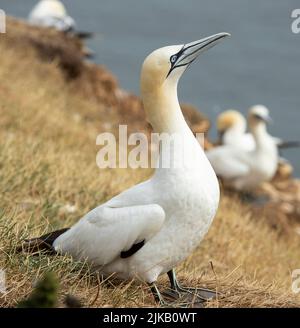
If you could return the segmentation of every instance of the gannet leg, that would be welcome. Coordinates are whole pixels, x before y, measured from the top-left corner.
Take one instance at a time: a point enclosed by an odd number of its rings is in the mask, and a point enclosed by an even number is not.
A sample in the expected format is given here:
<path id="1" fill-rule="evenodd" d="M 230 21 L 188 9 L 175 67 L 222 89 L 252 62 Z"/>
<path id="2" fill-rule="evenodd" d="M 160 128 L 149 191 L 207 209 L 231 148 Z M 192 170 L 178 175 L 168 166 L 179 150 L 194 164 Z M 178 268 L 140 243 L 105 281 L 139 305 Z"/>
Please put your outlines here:
<path id="1" fill-rule="evenodd" d="M 156 284 L 155 283 L 151 283 L 149 284 L 148 284 L 153 295 L 156 303 L 160 304 L 162 306 L 166 305 L 166 303 L 161 294 Z"/>
<path id="2" fill-rule="evenodd" d="M 177 280 L 175 270 L 173 269 L 167 273 L 170 280 L 172 290 L 175 291 L 180 294 L 183 293 L 189 293 L 195 296 L 195 301 L 202 302 L 204 302 L 210 300 L 215 299 L 217 294 L 213 291 L 208 289 L 203 288 L 199 288 L 181 287 Z"/>
<path id="3" fill-rule="evenodd" d="M 163 307 L 182 307 L 187 308 L 190 304 L 191 303 L 186 301 L 184 302 L 179 302 L 181 296 L 179 292 L 172 290 L 164 291 L 161 293 L 155 283 L 151 283 L 153 284 L 149 284 L 149 286 L 151 290 L 154 297 L 156 303 Z M 175 302 L 170 302 L 170 303 L 165 300 L 162 295 L 166 296 L 166 297 Z"/>

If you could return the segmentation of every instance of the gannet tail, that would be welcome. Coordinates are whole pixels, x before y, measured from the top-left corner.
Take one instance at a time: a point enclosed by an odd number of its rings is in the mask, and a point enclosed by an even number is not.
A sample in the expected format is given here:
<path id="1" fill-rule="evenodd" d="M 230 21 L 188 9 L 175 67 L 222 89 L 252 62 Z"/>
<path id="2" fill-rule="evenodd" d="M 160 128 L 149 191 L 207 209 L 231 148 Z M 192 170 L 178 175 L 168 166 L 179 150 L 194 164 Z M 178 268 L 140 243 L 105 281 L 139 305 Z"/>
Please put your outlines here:
<path id="1" fill-rule="evenodd" d="M 50 255 L 53 255 L 57 253 L 54 248 L 53 245 L 54 241 L 61 235 L 66 232 L 70 228 L 65 228 L 55 231 L 51 232 L 40 237 L 35 238 L 26 240 L 19 246 L 16 248 L 17 252 L 22 252 L 33 253 L 41 251 L 43 251 Z"/>

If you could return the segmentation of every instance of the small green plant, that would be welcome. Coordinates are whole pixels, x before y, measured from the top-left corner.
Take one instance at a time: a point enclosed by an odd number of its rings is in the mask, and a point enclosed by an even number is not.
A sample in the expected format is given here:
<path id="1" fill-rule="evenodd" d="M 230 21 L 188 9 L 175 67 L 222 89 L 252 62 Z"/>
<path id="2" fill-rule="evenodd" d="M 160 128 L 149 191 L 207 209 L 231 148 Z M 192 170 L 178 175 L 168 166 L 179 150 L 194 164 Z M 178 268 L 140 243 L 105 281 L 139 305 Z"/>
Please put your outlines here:
<path id="1" fill-rule="evenodd" d="M 35 288 L 31 294 L 28 298 L 19 302 L 17 306 L 19 308 L 54 308 L 57 304 L 58 282 L 56 277 L 53 272 L 47 272 L 41 280 L 37 284 Z"/>

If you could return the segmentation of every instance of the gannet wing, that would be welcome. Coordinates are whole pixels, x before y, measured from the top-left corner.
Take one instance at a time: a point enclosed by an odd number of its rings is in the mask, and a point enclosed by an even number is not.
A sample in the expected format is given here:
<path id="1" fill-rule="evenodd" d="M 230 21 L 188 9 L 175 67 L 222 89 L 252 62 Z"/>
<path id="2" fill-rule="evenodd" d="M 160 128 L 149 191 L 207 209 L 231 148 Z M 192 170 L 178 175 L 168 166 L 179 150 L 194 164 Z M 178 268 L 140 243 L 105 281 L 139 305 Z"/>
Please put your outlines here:
<path id="1" fill-rule="evenodd" d="M 165 213 L 162 207 L 156 204 L 140 205 L 117 207 L 110 207 L 105 204 L 96 208 L 83 217 L 78 223 L 65 233 L 56 239 L 53 245 L 56 251 L 69 254 L 79 260 L 88 260 L 98 265 L 104 265 L 109 263 L 119 257 L 127 257 L 139 249 L 161 230 L 165 219 Z"/>
<path id="2" fill-rule="evenodd" d="M 46 27 L 52 27 L 60 31 L 66 32 L 71 31 L 75 29 L 75 24 L 74 20 L 70 17 L 69 16 L 61 18 L 62 17 L 47 16 L 45 17 L 40 18 L 30 21 L 35 25 Z"/>
<path id="3" fill-rule="evenodd" d="M 242 153 L 239 149 L 234 149 L 234 147 L 220 146 L 213 149 L 205 153 L 207 156 L 217 175 L 217 176 L 222 177 L 226 179 L 232 179 L 244 176 L 248 174 L 250 170 L 250 168 Z"/>
<path id="4" fill-rule="evenodd" d="M 273 140 L 275 144 L 279 146 L 281 144 L 284 142 L 281 138 L 276 137 L 272 137 Z"/>
<path id="5" fill-rule="evenodd" d="M 67 32 L 72 31 L 74 30 L 76 26 L 75 22 L 72 17 L 68 16 L 64 17 L 49 17 L 45 18 L 45 20 L 44 24 L 49 24 L 46 26 L 51 27 L 53 27 L 60 31 Z"/>

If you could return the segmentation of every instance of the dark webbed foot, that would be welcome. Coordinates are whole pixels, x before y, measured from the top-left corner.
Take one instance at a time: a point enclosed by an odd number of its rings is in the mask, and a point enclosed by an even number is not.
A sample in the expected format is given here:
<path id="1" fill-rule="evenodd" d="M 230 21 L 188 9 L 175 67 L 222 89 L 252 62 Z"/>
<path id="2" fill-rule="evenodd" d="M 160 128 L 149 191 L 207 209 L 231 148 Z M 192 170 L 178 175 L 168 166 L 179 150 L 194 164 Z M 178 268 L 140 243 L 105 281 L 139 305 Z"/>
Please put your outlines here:
<path id="1" fill-rule="evenodd" d="M 173 289 L 167 289 L 161 293 L 165 300 L 168 300 L 169 304 L 172 304 L 173 307 L 184 307 L 182 308 L 191 307 L 203 307 L 205 301 L 202 297 L 195 293 L 193 293 L 189 291 L 184 291 L 180 292 L 172 290 Z"/>
<path id="2" fill-rule="evenodd" d="M 171 288 L 167 289 L 162 292 L 159 291 L 155 283 L 150 284 L 150 288 L 155 299 L 158 304 L 163 307 L 203 307 L 207 301 L 217 298 L 217 293 L 211 290 L 203 288 L 191 288 L 181 287 L 177 281 L 175 272 L 176 271 L 172 270 L 168 272 L 168 276 L 171 284 Z"/>
<path id="3" fill-rule="evenodd" d="M 158 289 L 155 283 L 151 283 L 153 284 L 149 284 L 149 286 L 154 297 L 156 303 L 160 305 L 162 307 L 174 307 L 174 303 L 178 298 L 178 293 L 176 296 L 176 291 L 171 291 L 170 289 L 170 293 L 166 292 L 161 293 Z"/>
<path id="4" fill-rule="evenodd" d="M 202 307 L 203 306 L 205 302 L 211 300 L 216 299 L 217 295 L 217 293 L 216 292 L 209 289 L 203 288 L 198 288 L 182 287 L 178 282 L 176 277 L 175 270 L 172 270 L 168 272 L 168 276 L 170 280 L 171 286 L 171 290 L 175 291 L 177 293 L 182 297 L 189 300 L 194 304 L 202 304 Z"/>
<path id="5" fill-rule="evenodd" d="M 181 293 L 188 293 L 194 295 L 196 295 L 199 300 L 201 299 L 202 301 L 203 302 L 211 300 L 216 299 L 217 295 L 217 294 L 215 291 L 207 289 L 201 288 L 180 287 L 179 287 L 178 290 Z"/>

